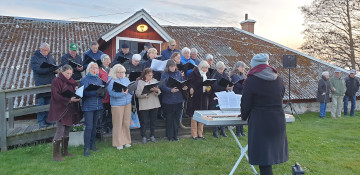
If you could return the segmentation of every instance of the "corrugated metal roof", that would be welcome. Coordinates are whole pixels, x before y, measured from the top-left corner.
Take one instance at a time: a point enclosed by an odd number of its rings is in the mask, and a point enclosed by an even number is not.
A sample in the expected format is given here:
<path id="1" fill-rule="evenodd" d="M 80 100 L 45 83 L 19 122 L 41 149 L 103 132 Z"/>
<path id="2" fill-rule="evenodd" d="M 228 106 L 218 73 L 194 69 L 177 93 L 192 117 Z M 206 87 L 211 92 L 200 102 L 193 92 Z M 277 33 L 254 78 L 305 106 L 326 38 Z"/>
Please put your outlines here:
<path id="1" fill-rule="evenodd" d="M 75 41 L 79 46 L 79 54 L 81 55 L 88 50 L 88 46 L 91 41 L 97 41 L 100 37 L 111 29 L 117 26 L 116 24 L 83 22 L 63 22 L 55 20 L 39 20 L 27 18 L 0 16 L 0 58 L 0 89 L 14 89 L 34 86 L 33 78 L 29 63 L 32 55 L 38 48 L 42 42 L 47 42 L 50 44 L 51 54 L 59 64 L 62 55 L 68 52 L 68 45 Z M 203 59 L 207 53 L 214 55 L 216 61 L 223 61 L 230 69 L 239 59 L 249 65 L 250 61 L 254 54 L 261 53 L 268 53 L 270 56 L 270 64 L 279 70 L 280 77 L 283 77 L 285 85 L 288 85 L 288 70 L 282 69 L 282 54 L 298 54 L 298 68 L 291 70 L 292 99 L 309 99 L 316 98 L 317 83 L 321 73 L 326 70 L 333 71 L 336 67 L 318 60 L 314 58 L 310 58 L 299 52 L 289 49 L 278 44 L 237 29 L 232 27 L 198 27 L 162 26 L 165 31 L 173 38 L 179 42 L 179 48 L 188 47 L 197 49 L 199 53 L 199 58 Z M 15 107 L 34 104 L 35 100 L 33 96 L 24 96 L 15 101 Z"/>

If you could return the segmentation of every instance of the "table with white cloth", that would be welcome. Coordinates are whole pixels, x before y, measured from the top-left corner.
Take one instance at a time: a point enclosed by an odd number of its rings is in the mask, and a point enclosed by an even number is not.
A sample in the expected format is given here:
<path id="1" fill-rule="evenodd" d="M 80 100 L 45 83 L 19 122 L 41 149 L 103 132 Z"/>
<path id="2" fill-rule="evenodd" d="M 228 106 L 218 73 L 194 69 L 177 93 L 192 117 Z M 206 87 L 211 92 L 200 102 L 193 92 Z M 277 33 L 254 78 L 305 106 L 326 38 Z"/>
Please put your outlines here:
<path id="1" fill-rule="evenodd" d="M 249 161 L 248 155 L 247 154 L 248 146 L 247 144 L 244 148 L 241 144 L 236 136 L 233 131 L 234 126 L 239 125 L 248 125 L 247 121 L 242 121 L 240 115 L 240 111 L 238 110 L 231 110 L 227 111 L 221 110 L 198 110 L 194 112 L 193 119 L 205 125 L 212 126 L 228 126 L 228 128 L 233 137 L 237 143 L 240 149 L 240 156 L 229 174 L 232 175 L 235 171 L 240 162 L 245 156 L 248 161 Z M 286 114 L 285 113 L 285 118 L 287 123 L 291 123 L 295 121 L 295 119 L 292 115 Z M 253 165 L 250 165 L 253 170 L 255 174 L 258 174 L 256 170 Z"/>

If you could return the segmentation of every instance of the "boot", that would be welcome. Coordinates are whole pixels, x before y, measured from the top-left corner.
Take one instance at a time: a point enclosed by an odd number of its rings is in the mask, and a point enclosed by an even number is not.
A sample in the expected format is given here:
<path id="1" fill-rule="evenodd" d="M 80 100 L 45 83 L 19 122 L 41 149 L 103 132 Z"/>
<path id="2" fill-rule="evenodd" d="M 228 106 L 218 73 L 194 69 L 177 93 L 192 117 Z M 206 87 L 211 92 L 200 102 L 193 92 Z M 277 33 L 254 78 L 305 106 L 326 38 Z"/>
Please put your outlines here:
<path id="1" fill-rule="evenodd" d="M 225 132 L 225 127 L 221 127 L 220 135 L 224 137 L 228 137 L 227 136 Z"/>
<path id="2" fill-rule="evenodd" d="M 59 140 L 54 140 L 53 143 L 53 160 L 56 161 L 63 161 L 65 160 L 61 157 L 60 150 L 60 143 L 63 141 Z"/>
<path id="3" fill-rule="evenodd" d="M 235 135 L 239 137 L 242 137 L 241 132 L 241 127 L 240 126 L 236 126 L 236 134 Z"/>
<path id="4" fill-rule="evenodd" d="M 71 157 L 75 155 L 68 152 L 68 147 L 69 137 L 64 137 L 66 138 L 62 138 L 62 148 L 61 153 L 62 151 L 62 156 L 69 156 Z"/>
<path id="5" fill-rule="evenodd" d="M 217 129 L 216 131 L 213 131 L 213 135 L 215 138 L 219 138 Z"/>
<path id="6" fill-rule="evenodd" d="M 95 143 L 93 143 L 90 148 L 91 150 L 97 152 L 98 150 L 95 145 Z"/>
<path id="7" fill-rule="evenodd" d="M 90 152 L 89 148 L 84 148 L 84 156 L 89 157 L 90 156 Z"/>

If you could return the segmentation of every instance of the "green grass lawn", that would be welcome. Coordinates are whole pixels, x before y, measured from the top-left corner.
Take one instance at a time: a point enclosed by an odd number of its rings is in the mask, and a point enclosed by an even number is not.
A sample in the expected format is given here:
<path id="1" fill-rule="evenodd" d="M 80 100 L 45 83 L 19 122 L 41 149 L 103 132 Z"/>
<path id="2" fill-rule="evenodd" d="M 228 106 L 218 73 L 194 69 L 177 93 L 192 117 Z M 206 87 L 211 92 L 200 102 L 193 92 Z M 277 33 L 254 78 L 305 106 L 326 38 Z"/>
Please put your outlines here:
<path id="1" fill-rule="evenodd" d="M 99 152 L 91 152 L 91 158 L 84 157 L 82 147 L 71 147 L 69 152 L 77 154 L 75 157 L 66 157 L 66 161 L 60 162 L 52 162 L 52 144 L 43 144 L 14 149 L 4 153 L 0 153 L 0 174 L 4 175 L 17 174 L 93 174 L 105 175 L 110 174 L 216 174 L 229 174 L 240 154 L 240 152 L 235 141 L 228 132 L 229 137 L 216 139 L 212 137 L 210 129 L 205 131 L 206 141 L 200 140 L 195 141 L 190 138 L 184 138 L 177 142 L 170 142 L 165 140 L 154 143 L 140 144 L 132 144 L 131 148 L 126 149 L 119 151 L 111 146 L 111 141 L 107 141 L 98 143 Z M 306 174 L 310 174 L 329 175 L 360 174 L 360 143 L 359 139 L 360 131 L 360 117 L 344 117 L 341 119 L 333 119 L 329 118 L 323 119 L 318 119 L 318 113 L 307 113 L 300 116 L 303 122 L 297 121 L 287 125 L 287 132 L 289 147 L 289 152 L 290 160 L 285 163 L 273 166 L 274 174 L 291 174 L 291 167 L 295 162 L 299 162 L 304 169 Z M 234 174 L 252 174 L 252 171 L 246 159 L 244 158 Z M 247 138 L 242 137 L 240 140 L 245 147 Z"/>

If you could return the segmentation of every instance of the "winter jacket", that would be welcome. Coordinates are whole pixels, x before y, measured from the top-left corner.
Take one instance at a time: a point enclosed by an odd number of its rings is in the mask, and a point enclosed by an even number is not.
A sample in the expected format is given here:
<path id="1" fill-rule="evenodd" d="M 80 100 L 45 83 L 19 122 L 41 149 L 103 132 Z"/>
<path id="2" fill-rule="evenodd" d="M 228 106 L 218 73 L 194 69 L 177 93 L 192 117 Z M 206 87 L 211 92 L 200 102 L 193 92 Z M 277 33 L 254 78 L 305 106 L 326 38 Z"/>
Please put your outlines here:
<path id="1" fill-rule="evenodd" d="M 239 74 L 233 74 L 231 77 L 231 82 L 234 83 L 235 83 L 234 86 L 233 90 L 235 94 L 242 94 L 243 87 L 243 83 L 246 78 L 246 76 L 241 73 Z"/>
<path id="2" fill-rule="evenodd" d="M 200 64 L 201 60 L 199 58 L 193 59 L 190 57 L 190 59 L 194 61 L 195 65 L 198 66 Z"/>
<path id="3" fill-rule="evenodd" d="M 40 68 L 40 67 L 43 62 L 45 62 L 56 65 L 56 63 L 53 57 L 49 54 L 46 57 L 41 54 L 40 50 L 37 50 L 31 58 L 30 63 L 31 69 L 33 70 L 33 74 L 35 83 L 35 87 L 36 86 L 51 84 L 54 78 L 55 78 L 55 74 L 54 71 L 58 68 Z"/>
<path id="4" fill-rule="evenodd" d="M 279 164 L 285 162 L 289 159 L 286 129 L 286 122 L 284 112 L 282 106 L 285 89 L 282 79 L 278 77 L 276 72 L 274 72 L 271 68 L 267 67 L 261 71 L 254 74 L 248 77 L 244 85 L 241 103 L 241 114 L 242 120 L 248 120 L 248 151 L 249 163 L 253 165 L 270 165 Z"/>
<path id="5" fill-rule="evenodd" d="M 185 64 L 189 62 L 190 63 L 194 65 L 195 65 L 195 63 L 191 58 L 187 59 L 183 56 L 181 56 L 181 63 L 185 65 Z M 187 70 L 186 71 L 185 76 L 186 78 L 184 79 L 188 79 L 187 78 L 191 73 L 193 70 L 191 69 Z"/>
<path id="6" fill-rule="evenodd" d="M 162 72 L 158 71 L 153 71 L 153 78 L 154 78 L 159 81 L 160 81 Z M 148 61 L 142 63 L 142 65 L 143 69 L 148 68 L 150 68 L 151 67 L 152 59 L 151 59 L 147 60 Z"/>
<path id="7" fill-rule="evenodd" d="M 71 53 L 68 53 L 64 55 L 61 58 L 61 63 L 62 65 L 69 64 L 70 66 L 69 61 L 72 61 L 81 65 L 83 65 L 83 62 L 81 58 L 78 54 L 77 54 L 74 59 L 70 54 Z M 77 66 L 72 66 L 73 70 L 73 73 L 72 78 L 76 80 L 80 80 L 82 77 L 81 72 L 85 71 L 84 70 L 80 71 L 77 70 Z"/>
<path id="8" fill-rule="evenodd" d="M 72 126 L 75 122 L 73 117 L 76 115 L 80 115 L 79 102 L 70 102 L 70 98 L 65 97 L 61 95 L 61 93 L 66 91 L 67 90 L 71 90 L 69 91 L 75 92 L 75 87 L 77 86 L 77 82 L 72 78 L 68 79 L 66 79 L 62 73 L 59 73 L 59 76 L 54 79 L 51 86 L 51 95 L 50 108 L 48 117 L 48 121 L 54 122 L 55 121 L 59 121 L 64 125 L 68 126 Z"/>
<path id="9" fill-rule="evenodd" d="M 139 64 L 136 66 L 135 67 L 132 63 L 132 60 L 129 60 L 124 63 L 123 64 L 124 68 L 125 66 L 126 72 L 127 75 L 131 73 L 132 72 L 142 72 L 143 70 L 143 65 Z"/>
<path id="10" fill-rule="evenodd" d="M 159 81 L 164 81 L 160 84 L 160 88 L 162 92 L 162 103 L 167 104 L 178 104 L 183 102 L 183 98 L 182 93 L 181 94 L 182 89 L 179 89 L 179 91 L 174 93 L 171 92 L 171 88 L 165 85 L 170 77 L 180 81 L 183 81 L 183 78 L 180 71 L 173 72 L 169 71 L 167 72 L 163 72 L 161 76 L 161 80 Z"/>
<path id="11" fill-rule="evenodd" d="M 122 78 L 119 78 L 115 80 L 110 77 L 109 78 L 108 83 L 107 90 L 110 96 L 110 105 L 113 106 L 124 106 L 130 103 L 131 103 L 132 97 L 133 92 L 131 93 L 124 94 L 123 92 L 117 92 L 113 91 L 113 89 L 114 81 L 115 81 L 122 84 L 126 86 L 130 84 L 130 80 L 126 77 Z"/>
<path id="12" fill-rule="evenodd" d="M 112 66 L 113 65 L 120 64 L 120 62 L 118 62 L 118 57 L 122 57 L 127 58 L 130 60 L 132 59 L 133 53 L 129 52 L 126 54 L 125 54 L 121 51 L 119 51 L 115 56 L 113 62 Z"/>
<path id="13" fill-rule="evenodd" d="M 167 49 L 161 52 L 162 58 L 162 60 L 166 60 L 170 59 L 171 55 L 175 52 L 179 52 L 180 54 L 180 51 L 176 49 L 172 50 L 168 47 Z"/>
<path id="14" fill-rule="evenodd" d="M 319 81 L 318 85 L 317 100 L 318 102 L 322 103 L 326 103 L 330 102 L 330 83 L 328 79 L 326 79 L 323 75 L 322 77 Z"/>
<path id="15" fill-rule="evenodd" d="M 93 53 L 91 49 L 89 50 L 84 54 L 83 59 L 83 63 L 84 63 L 86 59 L 86 55 L 90 57 L 95 59 L 97 62 L 97 60 L 101 60 L 101 55 L 104 54 L 102 51 L 98 50 L 97 53 Z M 85 71 L 86 69 L 88 64 L 84 64 L 83 66 Z"/>
<path id="16" fill-rule="evenodd" d="M 329 82 L 330 80 L 331 94 L 334 96 L 344 96 L 346 91 L 346 87 L 344 79 L 340 77 L 341 78 L 338 78 L 334 76 L 335 77 L 330 78 Z M 335 91 L 331 90 L 334 88 L 335 88 Z"/>
<path id="17" fill-rule="evenodd" d="M 211 74 L 210 79 L 216 79 L 216 82 L 211 86 L 211 90 L 209 96 L 209 109 L 214 110 L 218 110 L 219 108 L 218 106 L 217 108 L 218 102 L 217 100 L 214 100 L 214 97 L 216 97 L 215 92 L 217 92 L 226 91 L 226 87 L 219 85 L 220 81 L 222 78 L 226 79 L 230 81 L 230 79 L 227 73 L 223 72 L 223 74 L 221 74 L 216 70 L 214 70 L 212 76 Z"/>
<path id="18" fill-rule="evenodd" d="M 158 108 L 160 107 L 159 94 L 160 96 L 161 91 L 158 93 L 152 92 L 148 94 L 142 94 L 142 92 L 146 83 L 144 80 L 140 80 L 139 79 L 137 88 L 135 92 L 139 102 L 139 110 L 148 110 Z M 156 79 L 152 79 L 150 82 L 150 83 L 154 83 L 158 81 Z"/>
<path id="19" fill-rule="evenodd" d="M 84 86 L 84 91 L 82 101 L 82 110 L 85 111 L 93 111 L 102 110 L 103 108 L 102 97 L 95 91 L 97 90 L 93 90 L 89 91 L 85 89 L 91 84 L 99 85 L 103 85 L 103 81 L 96 75 L 97 76 L 90 75 L 90 73 L 81 79 L 79 87 Z"/>
<path id="20" fill-rule="evenodd" d="M 193 116 L 195 110 L 206 110 L 207 108 L 207 102 L 205 98 L 203 97 L 207 94 L 204 92 L 203 93 L 203 88 L 202 84 L 203 82 L 203 78 L 200 73 L 198 68 L 196 67 L 192 73 L 189 76 L 188 90 L 190 90 L 192 87 L 194 91 L 194 95 L 193 93 L 192 98 L 191 96 L 191 94 L 187 104 L 187 111 L 186 111 L 189 116 Z M 207 78 L 209 78 L 210 77 L 210 73 L 208 71 L 206 74 Z"/>
<path id="21" fill-rule="evenodd" d="M 98 75 L 100 79 L 104 81 L 104 82 L 108 82 L 108 73 L 103 69 L 105 68 L 100 68 L 99 71 L 99 75 Z M 107 87 L 105 91 L 105 96 L 102 100 L 103 103 L 110 103 L 110 98 L 109 94 L 107 90 Z"/>
<path id="22" fill-rule="evenodd" d="M 359 89 L 360 83 L 359 85 L 359 81 L 356 77 L 352 78 L 349 76 L 345 78 L 346 87 L 346 91 L 345 95 L 349 97 L 351 97 L 355 96 Z"/>

